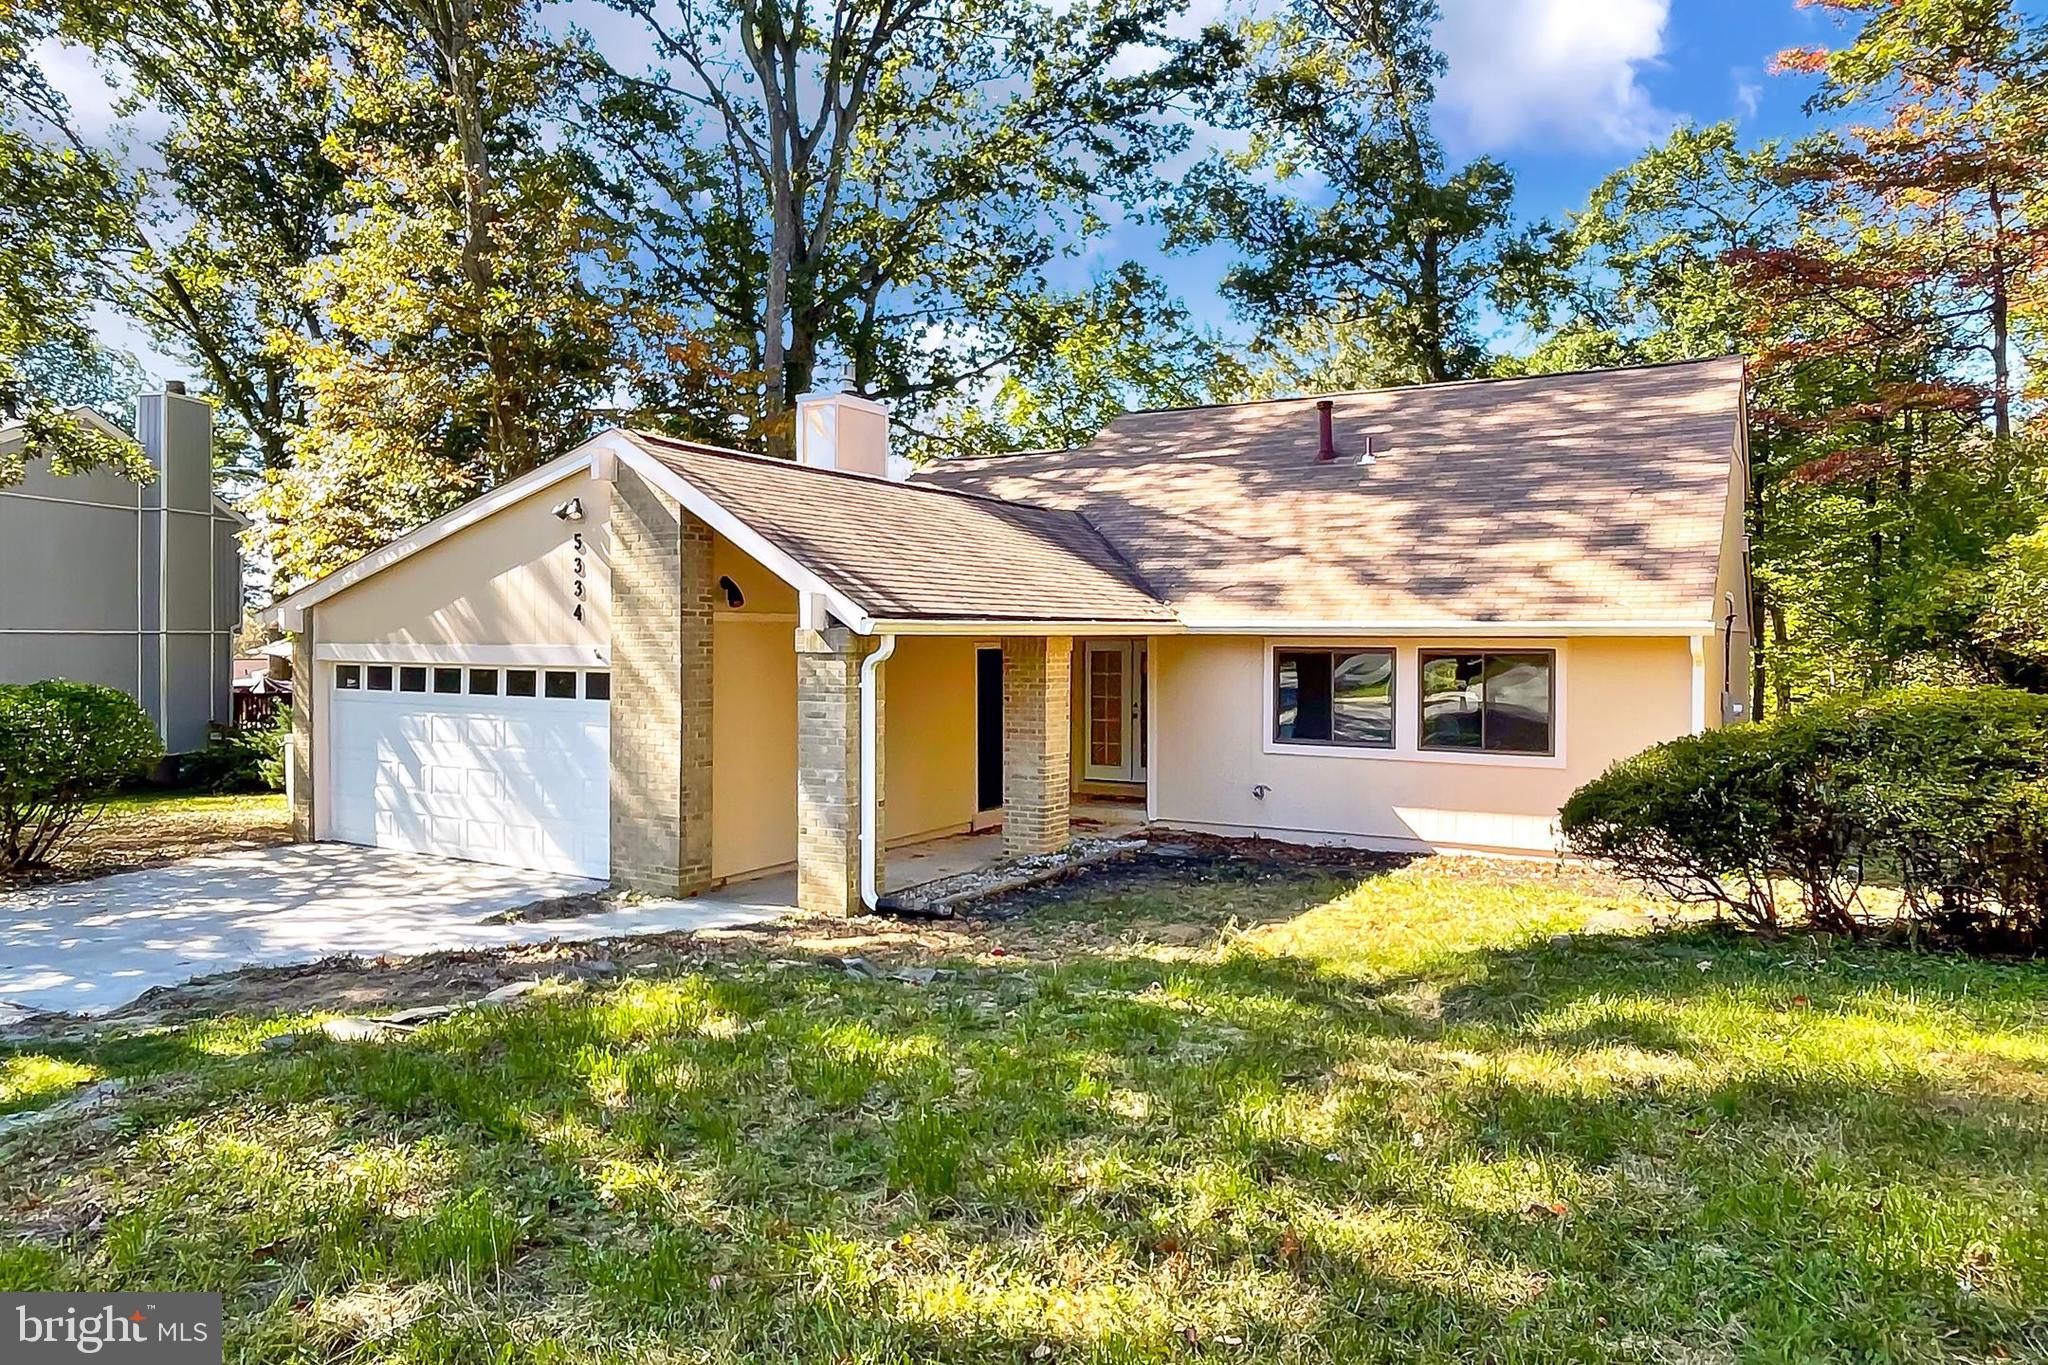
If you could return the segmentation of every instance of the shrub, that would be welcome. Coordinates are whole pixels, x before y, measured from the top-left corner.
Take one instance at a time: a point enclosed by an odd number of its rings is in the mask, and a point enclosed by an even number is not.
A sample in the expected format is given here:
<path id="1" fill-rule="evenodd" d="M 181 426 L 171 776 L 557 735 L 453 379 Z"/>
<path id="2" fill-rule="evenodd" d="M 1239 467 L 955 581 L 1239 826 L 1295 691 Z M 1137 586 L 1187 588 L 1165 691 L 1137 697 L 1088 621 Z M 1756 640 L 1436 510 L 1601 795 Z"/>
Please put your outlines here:
<path id="1" fill-rule="evenodd" d="M 280 791 L 282 787 L 282 740 L 288 729 L 288 712 L 286 727 L 222 727 L 215 729 L 206 747 L 182 758 L 179 778 L 183 783 L 217 793 Z"/>
<path id="2" fill-rule="evenodd" d="M 1785 923 L 1788 889 L 1807 924 L 1835 932 L 1858 932 L 1879 921 L 1863 895 L 1864 876 L 1873 868 L 1897 877 L 1902 918 L 1909 926 L 1967 946 L 2048 947 L 2048 697 L 1986 689 L 1918 689 L 1822 704 L 1768 722 L 1682 738 L 1618 763 L 1571 796 L 1560 819 L 1569 846 L 1683 899 L 1719 903 L 1750 927 L 1773 933 Z"/>
<path id="3" fill-rule="evenodd" d="M 143 774 L 164 756 L 155 727 L 134 700 L 121 691 L 89 684 L 49 681 L 26 685 L 0 685 L 0 868 L 16 869 L 44 864 L 67 839 L 81 830 L 88 814 L 107 793 Z"/>

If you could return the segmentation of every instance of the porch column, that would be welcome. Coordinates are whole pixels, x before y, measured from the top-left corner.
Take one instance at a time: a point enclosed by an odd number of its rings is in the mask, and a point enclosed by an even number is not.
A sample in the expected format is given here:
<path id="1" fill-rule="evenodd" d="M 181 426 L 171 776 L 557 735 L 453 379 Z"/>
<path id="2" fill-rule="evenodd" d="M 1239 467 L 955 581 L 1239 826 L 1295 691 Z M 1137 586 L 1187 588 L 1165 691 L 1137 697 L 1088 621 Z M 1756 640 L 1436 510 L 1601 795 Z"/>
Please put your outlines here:
<path id="1" fill-rule="evenodd" d="M 860 809 L 861 769 L 859 688 L 862 663 L 876 642 L 839 625 L 817 630 L 798 628 L 795 640 L 797 671 L 797 900 L 801 909 L 842 918 L 863 913 L 860 891 Z M 883 825 L 881 766 L 884 707 L 877 691 L 876 781 L 878 846 Z M 877 846 L 877 890 L 883 885 L 883 855 Z"/>
<path id="2" fill-rule="evenodd" d="M 303 611 L 301 625 L 293 640 L 293 688 L 291 700 L 291 721 L 290 770 L 287 776 L 292 837 L 295 842 L 311 842 L 314 838 L 314 803 L 315 741 L 313 709 L 320 680 L 316 672 L 313 643 L 313 611 Z"/>
<path id="3" fill-rule="evenodd" d="M 711 880 L 712 615 L 716 581 L 712 569 L 713 532 L 666 500 L 630 469 L 619 469 L 611 511 L 612 651 L 610 839 L 612 879 L 617 886 L 654 895 L 689 896 L 706 888 Z"/>
<path id="4" fill-rule="evenodd" d="M 1071 788 L 1070 717 L 1072 639 L 1068 637 L 1007 637 L 1002 640 L 1004 695 L 1004 856 L 1012 858 L 1057 851 L 1069 843 L 1069 805 Z"/>

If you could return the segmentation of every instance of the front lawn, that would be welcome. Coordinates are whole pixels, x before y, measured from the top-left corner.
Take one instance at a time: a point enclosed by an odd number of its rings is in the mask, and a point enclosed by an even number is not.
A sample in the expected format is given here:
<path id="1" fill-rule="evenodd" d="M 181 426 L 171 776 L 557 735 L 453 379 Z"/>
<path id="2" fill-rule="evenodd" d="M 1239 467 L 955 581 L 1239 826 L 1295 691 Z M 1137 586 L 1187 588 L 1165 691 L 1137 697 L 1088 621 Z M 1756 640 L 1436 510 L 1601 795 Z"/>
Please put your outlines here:
<path id="1" fill-rule="evenodd" d="M 0 1107 L 43 1104 L 107 1075 L 131 1078 L 116 1114 L 0 1139 L 0 1286 L 224 1290 L 231 1360 L 866 1361 L 2009 1359 L 2048 1355 L 2048 970 L 1651 925 L 1644 903 L 1597 879 L 1539 868 L 1437 861 L 1371 874 L 1199 860 L 1142 864 L 1039 899 L 1014 918 L 849 940 L 816 928 L 619 961 L 616 976 L 502 1011 L 464 1011 L 396 1042 L 261 1048 L 288 1021 L 231 1019 L 137 1037 L 20 1050 L 0 1062 Z M 884 975 L 907 964 L 951 968 L 928 985 Z"/>
<path id="2" fill-rule="evenodd" d="M 14 875 L 0 870 L 0 889 L 33 881 L 71 880 L 155 865 L 202 854 L 287 842 L 290 837 L 289 811 L 281 794 L 217 795 L 184 791 L 146 790 L 115 796 L 77 838 L 60 850 L 52 866 Z"/>

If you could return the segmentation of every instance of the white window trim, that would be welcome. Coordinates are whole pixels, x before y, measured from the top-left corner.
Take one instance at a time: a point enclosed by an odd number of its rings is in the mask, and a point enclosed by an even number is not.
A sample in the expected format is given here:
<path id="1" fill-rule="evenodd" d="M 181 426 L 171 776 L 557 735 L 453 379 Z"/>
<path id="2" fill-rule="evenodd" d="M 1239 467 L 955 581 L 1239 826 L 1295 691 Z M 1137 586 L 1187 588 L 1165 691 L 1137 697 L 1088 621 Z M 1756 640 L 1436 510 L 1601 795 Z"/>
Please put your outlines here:
<path id="1" fill-rule="evenodd" d="M 323 643 L 315 646 L 315 659 L 330 662 L 448 665 L 606 670 L 609 665 L 609 649 L 603 646 L 581 645 L 495 645 L 469 644 Z"/>
<path id="2" fill-rule="evenodd" d="M 327 664 L 327 682 L 331 692 L 354 701 L 359 695 L 366 699 L 416 702 L 424 698 L 450 699 L 472 697 L 518 706 L 541 703 L 557 706 L 570 702 L 592 701 L 609 707 L 610 699 L 591 699 L 586 696 L 588 674 L 610 674 L 612 670 L 604 665 L 533 664 L 529 659 L 505 665 L 491 664 L 455 665 L 445 662 L 422 665 L 410 660 L 404 666 L 426 666 L 429 672 L 425 691 L 403 691 L 397 684 L 397 664 L 387 665 L 394 668 L 393 687 L 383 689 L 369 687 L 367 669 L 374 665 L 385 666 L 385 661 L 346 657 Z M 543 675 L 549 672 L 569 672 L 577 675 L 576 694 L 572 697 L 547 697 Z M 530 671 L 536 673 L 536 693 L 531 697 L 507 693 L 504 674 L 514 671 Z M 454 693 L 435 690 L 433 672 L 436 667 L 459 667 L 462 687 Z M 472 673 L 478 669 L 487 669 L 499 675 L 497 692 L 473 692 Z M 339 685 L 339 669 L 346 667 L 359 668 L 359 685 L 350 689 Z"/>
<path id="3" fill-rule="evenodd" d="M 1366 761 L 1554 769 L 1567 767 L 1567 678 L 1569 667 L 1568 641 L 1560 638 L 1454 637 L 1448 639 L 1367 637 L 1268 637 L 1263 641 L 1260 722 L 1263 753 L 1278 757 L 1337 758 Z M 1423 652 L 1544 651 L 1553 654 L 1552 753 L 1543 755 L 1427 750 L 1420 747 L 1420 692 L 1419 659 Z M 1276 651 L 1301 648 L 1386 649 L 1394 652 L 1394 744 L 1391 748 L 1276 740 Z"/>

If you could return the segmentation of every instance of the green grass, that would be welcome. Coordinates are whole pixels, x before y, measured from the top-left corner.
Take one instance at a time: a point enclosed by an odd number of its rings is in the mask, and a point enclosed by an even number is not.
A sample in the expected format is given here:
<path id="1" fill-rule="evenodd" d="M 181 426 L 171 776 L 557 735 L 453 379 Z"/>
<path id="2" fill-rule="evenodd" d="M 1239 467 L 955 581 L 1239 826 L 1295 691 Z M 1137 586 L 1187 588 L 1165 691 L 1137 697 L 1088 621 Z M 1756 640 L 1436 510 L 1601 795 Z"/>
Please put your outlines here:
<path id="1" fill-rule="evenodd" d="M 220 794 L 179 789 L 146 789 L 117 793 L 106 801 L 106 813 L 110 818 L 131 815 L 175 819 L 251 813 L 269 815 L 284 811 L 284 797 L 279 793 L 234 793 Z"/>
<path id="2" fill-rule="evenodd" d="M 463 1013 L 397 1042 L 277 1053 L 255 1046 L 279 1022 L 243 1020 L 15 1056 L 0 1065 L 0 1105 L 43 1103 L 101 1074 L 135 1078 L 113 1130 L 47 1128 L 0 1149 L 0 1285 L 15 1289 L 102 1286 L 225 1291 L 231 1360 L 470 1361 L 1867 1360 L 2044 1358 L 2048 1343 L 2048 970 L 1799 941 L 1766 945 L 1697 926 L 1656 931 L 1611 887 L 1555 871 L 1434 862 L 1363 880 L 1184 873 L 1111 884 L 946 946 L 957 974 L 928 988 L 848 977 L 785 943 L 493 1013 Z"/>

